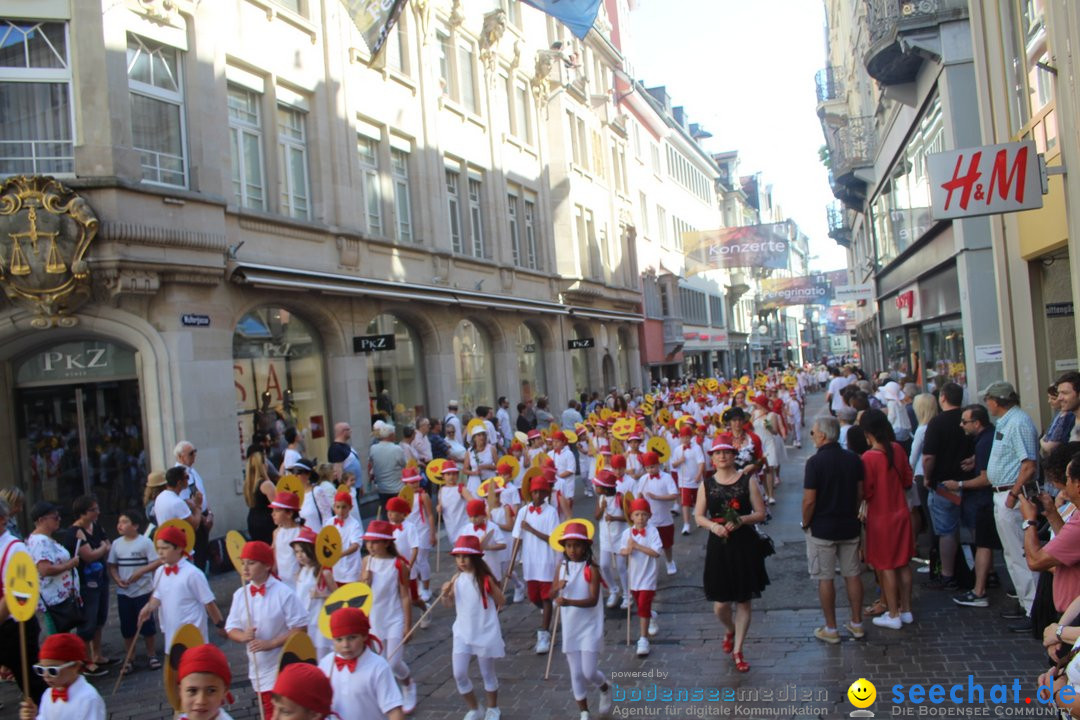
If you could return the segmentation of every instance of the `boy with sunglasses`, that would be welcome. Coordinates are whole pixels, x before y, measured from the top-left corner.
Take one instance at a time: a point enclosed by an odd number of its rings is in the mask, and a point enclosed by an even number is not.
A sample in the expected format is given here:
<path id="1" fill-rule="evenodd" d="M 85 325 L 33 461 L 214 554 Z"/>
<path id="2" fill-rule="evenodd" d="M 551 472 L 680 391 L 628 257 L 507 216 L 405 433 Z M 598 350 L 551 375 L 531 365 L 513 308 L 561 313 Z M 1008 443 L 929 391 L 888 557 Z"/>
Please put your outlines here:
<path id="1" fill-rule="evenodd" d="M 20 703 L 19 720 L 61 720 L 65 718 L 78 718 L 82 720 L 106 720 L 107 714 L 105 703 L 97 691 L 82 675 L 82 671 L 87 650 L 84 641 L 76 634 L 60 633 L 49 636 L 42 645 L 39 654 L 39 664 L 33 665 L 33 672 L 45 680 L 48 688 L 40 700 L 40 708 L 28 699 Z"/>

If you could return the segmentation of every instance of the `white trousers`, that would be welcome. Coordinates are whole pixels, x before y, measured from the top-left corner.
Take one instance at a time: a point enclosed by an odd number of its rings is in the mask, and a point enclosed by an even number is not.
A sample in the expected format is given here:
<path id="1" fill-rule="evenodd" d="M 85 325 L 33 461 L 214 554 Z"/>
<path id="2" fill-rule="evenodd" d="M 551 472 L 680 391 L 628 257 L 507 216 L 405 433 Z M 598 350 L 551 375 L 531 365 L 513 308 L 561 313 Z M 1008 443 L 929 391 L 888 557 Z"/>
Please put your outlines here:
<path id="1" fill-rule="evenodd" d="M 396 679 L 400 681 L 404 681 L 410 677 L 411 672 L 404 659 L 405 653 L 405 648 L 398 649 L 402 644 L 402 636 L 391 636 L 381 639 L 384 645 L 383 657 L 387 660 Z"/>
<path id="2" fill-rule="evenodd" d="M 459 694 L 463 695 L 472 691 L 473 686 L 469 676 L 469 665 L 472 655 L 464 653 L 453 653 L 452 658 L 452 669 L 454 678 Z M 485 692 L 497 692 L 499 685 L 495 670 L 495 658 L 476 656 L 477 662 L 482 678 Z"/>
<path id="3" fill-rule="evenodd" d="M 608 551 L 602 551 L 598 559 L 602 577 L 612 591 L 621 590 L 624 595 L 628 595 L 627 558 Z M 599 602 L 603 602 L 602 596 Z"/>
<path id="4" fill-rule="evenodd" d="M 585 700 L 590 689 L 598 689 L 606 683 L 605 676 L 597 669 L 599 653 L 590 651 L 570 651 L 565 654 L 569 667 L 574 697 L 577 701 Z"/>
<path id="5" fill-rule="evenodd" d="M 1008 492 L 994 492 L 994 516 L 997 532 L 1002 545 L 1005 564 L 1017 594 L 1019 605 L 1030 615 L 1036 588 L 1035 574 L 1029 569 L 1024 554 L 1023 532 L 1021 525 L 1023 519 L 1018 509 L 1010 509 L 1005 506 L 1005 502 L 1008 497 Z"/>

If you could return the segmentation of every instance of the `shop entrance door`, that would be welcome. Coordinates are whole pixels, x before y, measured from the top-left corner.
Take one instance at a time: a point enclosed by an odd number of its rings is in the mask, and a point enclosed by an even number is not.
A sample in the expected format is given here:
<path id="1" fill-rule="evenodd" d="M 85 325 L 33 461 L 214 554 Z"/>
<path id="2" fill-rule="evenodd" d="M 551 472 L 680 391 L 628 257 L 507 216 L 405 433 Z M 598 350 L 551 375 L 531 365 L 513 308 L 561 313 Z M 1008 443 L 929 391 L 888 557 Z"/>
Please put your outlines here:
<path id="1" fill-rule="evenodd" d="M 909 363 L 910 371 L 914 375 L 916 383 L 920 390 L 926 387 L 925 367 L 923 361 L 922 346 L 920 330 L 918 327 L 912 327 L 907 329 L 908 339 Z"/>

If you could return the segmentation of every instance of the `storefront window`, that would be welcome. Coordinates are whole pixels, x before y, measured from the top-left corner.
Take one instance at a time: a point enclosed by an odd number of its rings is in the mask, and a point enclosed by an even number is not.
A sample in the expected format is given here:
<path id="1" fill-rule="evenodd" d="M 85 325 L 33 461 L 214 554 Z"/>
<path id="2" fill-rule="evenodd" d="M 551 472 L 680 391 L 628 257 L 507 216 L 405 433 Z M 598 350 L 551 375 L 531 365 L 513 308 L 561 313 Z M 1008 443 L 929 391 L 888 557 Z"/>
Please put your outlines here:
<path id="1" fill-rule="evenodd" d="M 623 388 L 629 389 L 631 382 L 630 378 L 629 345 L 625 329 L 619 329 L 617 333 L 617 359 L 619 375 L 618 380 L 616 384 L 620 384 Z M 610 388 L 602 388 L 606 391 Z"/>
<path id="2" fill-rule="evenodd" d="M 420 343 L 414 329 L 391 314 L 382 314 L 372 320 L 365 331 L 369 335 L 394 335 L 394 349 L 384 351 L 373 351 L 368 355 L 369 375 L 369 391 L 373 417 L 380 413 L 391 420 L 395 426 L 414 424 L 417 417 L 424 414 L 425 400 L 424 374 Z"/>
<path id="3" fill-rule="evenodd" d="M 872 204 L 873 227 L 879 263 L 886 265 L 922 237 L 931 228 L 929 180 L 926 170 L 926 156 L 943 150 L 943 129 L 940 99 L 935 96 L 894 165 L 889 178 Z"/>
<path id="4" fill-rule="evenodd" d="M 962 325 L 961 319 L 957 319 L 923 326 L 927 390 L 932 391 L 951 381 L 965 387 L 967 384 Z"/>
<path id="5" fill-rule="evenodd" d="M 256 431 L 274 431 L 277 447 L 284 448 L 284 431 L 293 426 L 300 432 L 304 457 L 325 457 L 327 446 L 326 407 L 322 348 L 317 334 L 310 325 L 284 308 L 263 307 L 246 314 L 237 325 L 233 340 L 234 378 L 242 445 L 247 447 Z"/>
<path id="6" fill-rule="evenodd" d="M 545 394 L 546 377 L 543 352 L 543 348 L 536 334 L 523 322 L 518 328 L 517 335 L 517 351 L 519 376 L 521 384 L 520 393 L 520 401 L 526 401 Z"/>
<path id="7" fill-rule="evenodd" d="M 469 320 L 463 320 L 458 324 L 453 337 L 453 349 L 460 407 L 472 411 L 477 405 L 484 404 L 493 405 L 495 400 L 494 381 L 494 371 L 489 340 L 485 332 Z"/>
<path id="8" fill-rule="evenodd" d="M 571 356 L 574 391 L 572 396 L 576 397 L 589 389 L 590 366 L 592 349 L 578 349 L 569 351 Z M 590 336 L 587 329 L 575 326 L 570 337 L 574 339 L 583 339 Z"/>
<path id="9" fill-rule="evenodd" d="M 884 349 L 885 369 L 896 376 L 902 377 L 911 374 L 912 370 L 907 347 L 907 329 L 885 330 L 884 337 Z"/>

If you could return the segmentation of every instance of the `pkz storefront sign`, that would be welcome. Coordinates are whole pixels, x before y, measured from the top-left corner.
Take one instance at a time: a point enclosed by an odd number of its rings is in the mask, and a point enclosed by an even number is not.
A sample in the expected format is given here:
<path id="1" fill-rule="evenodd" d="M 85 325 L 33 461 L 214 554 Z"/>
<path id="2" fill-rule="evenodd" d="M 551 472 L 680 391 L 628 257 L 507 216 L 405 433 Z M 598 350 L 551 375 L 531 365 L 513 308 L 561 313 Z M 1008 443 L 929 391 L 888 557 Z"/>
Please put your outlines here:
<path id="1" fill-rule="evenodd" d="M 594 347 L 594 338 L 588 337 L 590 338 L 581 338 L 569 339 L 567 343 L 568 350 L 586 349 Z"/>
<path id="2" fill-rule="evenodd" d="M 939 220 L 1013 212 L 1043 207 L 1043 194 L 1047 192 L 1045 168 L 1033 141 L 1025 141 L 947 151 L 926 156 L 931 189 L 931 212 L 934 219 Z"/>
<path id="3" fill-rule="evenodd" d="M 382 335 L 354 336 L 353 341 L 354 352 L 358 353 L 363 352 L 372 352 L 387 351 L 396 349 L 395 334 L 385 334 Z"/>
<path id="4" fill-rule="evenodd" d="M 100 341 L 82 341 L 65 343 L 50 347 L 27 358 L 19 364 L 16 370 L 16 386 L 75 383 L 79 382 L 136 378 L 135 351 L 112 343 Z"/>

